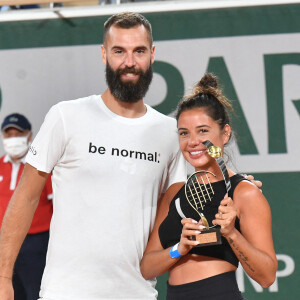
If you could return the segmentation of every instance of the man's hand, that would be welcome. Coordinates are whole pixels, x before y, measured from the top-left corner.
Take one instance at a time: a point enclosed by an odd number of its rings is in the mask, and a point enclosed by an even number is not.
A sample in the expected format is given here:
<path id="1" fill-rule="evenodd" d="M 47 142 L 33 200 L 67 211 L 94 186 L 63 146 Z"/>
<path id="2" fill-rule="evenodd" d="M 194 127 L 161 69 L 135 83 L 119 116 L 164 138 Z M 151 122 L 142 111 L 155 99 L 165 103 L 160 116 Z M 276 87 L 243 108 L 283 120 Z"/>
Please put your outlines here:
<path id="1" fill-rule="evenodd" d="M 262 188 L 262 182 L 257 180 L 255 180 L 253 175 L 242 174 L 243 177 L 249 180 L 254 184 L 260 189 Z"/>
<path id="2" fill-rule="evenodd" d="M 0 299 L 3 300 L 14 300 L 14 293 L 12 284 L 12 280 L 11 279 L 7 277 L 2 277 L 0 274 Z"/>

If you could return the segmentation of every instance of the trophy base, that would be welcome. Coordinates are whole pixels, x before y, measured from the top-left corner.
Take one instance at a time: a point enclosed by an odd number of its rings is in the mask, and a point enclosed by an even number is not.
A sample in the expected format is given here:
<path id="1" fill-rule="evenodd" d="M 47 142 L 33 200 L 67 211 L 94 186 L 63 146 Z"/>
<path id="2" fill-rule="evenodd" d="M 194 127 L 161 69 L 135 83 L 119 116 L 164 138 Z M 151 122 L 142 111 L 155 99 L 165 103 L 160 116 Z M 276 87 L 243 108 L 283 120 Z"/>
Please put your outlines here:
<path id="1" fill-rule="evenodd" d="M 198 247 L 209 246 L 218 245 L 222 244 L 221 234 L 220 232 L 220 228 L 216 227 L 214 228 L 206 229 L 202 230 L 200 234 L 196 236 L 193 236 L 193 240 L 195 240 L 199 242 L 200 243 L 196 246 L 194 247 Z"/>

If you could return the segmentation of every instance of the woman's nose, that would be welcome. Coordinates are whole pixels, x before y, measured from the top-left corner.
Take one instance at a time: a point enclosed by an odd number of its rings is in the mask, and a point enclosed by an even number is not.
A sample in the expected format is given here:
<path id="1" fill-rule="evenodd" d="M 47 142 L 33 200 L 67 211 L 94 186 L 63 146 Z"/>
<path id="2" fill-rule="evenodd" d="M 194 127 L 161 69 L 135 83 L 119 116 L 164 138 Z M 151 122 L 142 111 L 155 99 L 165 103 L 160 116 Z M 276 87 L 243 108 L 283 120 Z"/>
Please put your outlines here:
<path id="1" fill-rule="evenodd" d="M 192 135 L 189 141 L 189 145 L 194 147 L 195 146 L 199 145 L 201 143 L 201 139 L 196 135 Z"/>

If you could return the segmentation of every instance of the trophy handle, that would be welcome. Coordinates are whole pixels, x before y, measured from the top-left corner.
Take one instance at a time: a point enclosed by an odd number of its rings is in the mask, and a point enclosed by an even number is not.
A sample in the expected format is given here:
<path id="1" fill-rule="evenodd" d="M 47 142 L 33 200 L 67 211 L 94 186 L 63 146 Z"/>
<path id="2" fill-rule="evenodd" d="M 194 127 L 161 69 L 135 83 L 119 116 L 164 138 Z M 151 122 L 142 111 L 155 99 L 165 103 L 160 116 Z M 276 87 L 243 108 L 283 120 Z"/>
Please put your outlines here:
<path id="1" fill-rule="evenodd" d="M 208 154 L 215 159 L 218 164 L 218 165 L 220 168 L 225 182 L 227 193 L 229 192 L 231 188 L 231 184 L 226 166 L 222 156 L 222 152 L 221 148 L 218 147 L 213 145 L 209 140 L 207 140 L 202 143 L 208 150 Z"/>

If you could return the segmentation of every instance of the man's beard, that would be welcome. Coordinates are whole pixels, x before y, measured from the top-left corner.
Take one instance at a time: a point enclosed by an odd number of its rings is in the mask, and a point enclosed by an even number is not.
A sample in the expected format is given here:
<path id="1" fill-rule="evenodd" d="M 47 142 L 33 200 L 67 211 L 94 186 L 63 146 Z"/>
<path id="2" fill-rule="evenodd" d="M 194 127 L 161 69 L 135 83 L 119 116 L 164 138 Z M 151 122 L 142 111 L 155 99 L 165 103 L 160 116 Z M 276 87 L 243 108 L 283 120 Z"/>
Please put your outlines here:
<path id="1" fill-rule="evenodd" d="M 106 68 L 106 81 L 111 92 L 113 96 L 123 102 L 134 103 L 138 101 L 144 97 L 149 87 L 152 80 L 153 74 L 153 70 L 151 63 L 149 67 L 144 73 L 142 70 L 135 69 L 134 67 L 130 68 L 119 69 L 114 71 L 107 61 Z M 139 74 L 139 78 L 136 83 L 130 82 L 123 82 L 121 79 L 121 75 L 128 73 Z"/>

